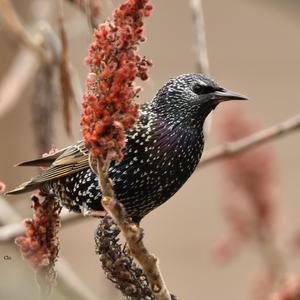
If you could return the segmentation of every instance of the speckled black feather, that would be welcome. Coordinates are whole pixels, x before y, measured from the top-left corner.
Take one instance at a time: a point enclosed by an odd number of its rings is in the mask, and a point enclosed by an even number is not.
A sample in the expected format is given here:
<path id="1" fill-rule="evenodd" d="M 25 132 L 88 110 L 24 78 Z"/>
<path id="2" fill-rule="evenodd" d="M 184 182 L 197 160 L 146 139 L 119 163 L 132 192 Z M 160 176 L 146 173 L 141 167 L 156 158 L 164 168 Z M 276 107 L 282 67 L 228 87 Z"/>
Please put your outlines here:
<path id="1" fill-rule="evenodd" d="M 159 90 L 153 101 L 141 105 L 140 117 L 135 127 L 126 133 L 127 141 L 123 160 L 118 163 L 112 163 L 109 169 L 109 175 L 112 180 L 117 199 L 123 204 L 128 215 L 138 222 L 152 210 L 166 201 L 175 194 L 191 175 L 195 169 L 201 157 L 204 145 L 203 126 L 206 116 L 222 101 L 214 95 L 225 90 L 207 77 L 197 74 L 186 74 L 171 80 Z M 53 193 L 60 197 L 62 204 L 72 210 L 79 212 L 87 212 L 93 210 L 104 210 L 101 206 L 101 192 L 96 175 L 90 169 L 86 158 L 88 154 L 81 141 L 79 144 L 66 148 L 59 157 L 55 157 L 53 162 L 48 171 L 44 174 L 37 176 L 17 189 L 16 193 L 39 187 L 46 193 Z M 73 161 L 75 152 L 75 162 L 71 165 L 58 163 L 73 155 Z M 80 150 L 76 152 L 74 147 Z"/>

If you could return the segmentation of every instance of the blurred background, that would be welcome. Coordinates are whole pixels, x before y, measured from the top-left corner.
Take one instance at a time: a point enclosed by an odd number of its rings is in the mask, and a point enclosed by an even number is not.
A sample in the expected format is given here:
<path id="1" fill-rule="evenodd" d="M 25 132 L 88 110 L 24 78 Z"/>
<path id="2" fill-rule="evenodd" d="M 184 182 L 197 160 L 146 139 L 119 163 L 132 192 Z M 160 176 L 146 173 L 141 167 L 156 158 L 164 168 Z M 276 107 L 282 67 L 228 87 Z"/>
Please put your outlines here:
<path id="1" fill-rule="evenodd" d="M 300 109 L 299 91 L 300 65 L 300 3 L 296 0 L 222 0 L 203 0 L 208 53 L 211 76 L 227 88 L 248 96 L 251 101 L 241 104 L 265 126 L 277 123 L 297 114 Z M 253 245 L 249 245 L 229 264 L 222 265 L 211 256 L 212 248 L 226 230 L 219 199 L 225 196 L 221 187 L 223 180 L 218 163 L 199 169 L 173 198 L 144 219 L 142 226 L 145 230 L 145 243 L 159 258 L 161 268 L 170 291 L 180 299 L 249 299 L 254 279 L 260 269 L 261 261 Z M 142 101 L 151 99 L 159 87 L 170 78 L 182 73 L 190 73 L 196 71 L 196 36 L 189 1 L 169 0 L 152 0 L 155 10 L 150 18 L 146 20 L 146 35 L 148 40 L 140 51 L 154 62 L 154 66 L 150 72 L 150 80 L 142 83 L 143 89 L 141 96 Z M 0 178 L 10 189 L 37 173 L 37 169 L 12 167 L 18 162 L 40 156 L 33 129 L 34 115 L 31 110 L 39 81 L 33 74 L 35 60 L 31 59 L 33 65 L 27 71 L 23 68 L 21 73 L 16 72 L 10 81 L 10 91 L 18 93 L 17 101 L 0 114 L 0 137 L 1 145 Z M 60 253 L 87 288 L 99 299 L 121 299 L 120 294 L 104 276 L 98 258 L 94 252 L 94 231 L 98 221 L 82 217 L 81 221 L 63 225 L 60 234 Z M 291 231 L 300 226 L 299 216 L 300 206 L 299 180 L 300 176 L 299 160 L 300 146 L 299 137 L 296 133 L 276 141 L 274 145 L 279 160 L 280 180 L 280 204 L 284 211 L 281 230 L 283 237 L 288 237 Z M 15 244 L 1 242 L 0 247 L 0 299 L 36 299 L 37 295 L 34 277 L 27 263 L 22 260 Z M 69 45 L 70 62 L 78 75 L 77 95 L 83 89 L 88 70 L 83 61 L 92 38 L 91 31 L 85 15 L 66 0 L 64 6 L 65 24 Z M 11 1 L 24 26 L 32 31 L 40 20 L 46 21 L 57 31 L 57 12 L 53 1 L 41 0 Z M 81 138 L 79 122 L 80 110 L 72 105 L 72 137 L 67 135 L 64 127 L 59 88 L 54 90 L 55 115 L 53 143 L 57 148 L 65 147 Z M 24 49 L 2 25 L 0 16 L 0 87 L 14 64 L 18 56 Z M 213 116 L 213 125 L 206 144 L 206 150 L 217 144 L 216 134 L 218 121 L 234 103 L 227 103 L 219 106 Z M 10 203 L 22 217 L 31 217 L 29 194 L 16 197 L 7 197 Z M 98 0 L 102 6 L 100 18 L 106 18 L 119 1 Z M 291 272 L 299 270 L 298 256 L 289 256 Z M 20 91 L 17 81 L 24 76 L 33 76 Z M 72 299 L 57 290 L 52 299 Z M 9 255 L 9 260 L 2 258 Z"/>

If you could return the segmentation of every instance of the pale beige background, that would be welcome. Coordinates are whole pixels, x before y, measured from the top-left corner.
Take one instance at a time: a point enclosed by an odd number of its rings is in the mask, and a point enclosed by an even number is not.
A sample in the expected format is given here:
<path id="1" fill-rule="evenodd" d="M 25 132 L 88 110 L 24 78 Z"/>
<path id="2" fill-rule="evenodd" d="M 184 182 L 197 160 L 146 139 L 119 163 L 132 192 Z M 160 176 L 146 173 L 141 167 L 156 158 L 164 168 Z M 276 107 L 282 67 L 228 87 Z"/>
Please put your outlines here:
<path id="1" fill-rule="evenodd" d="M 244 105 L 267 126 L 285 119 L 299 112 L 300 106 L 300 2 L 295 0 L 204 0 L 204 5 L 211 73 L 213 77 L 227 87 L 247 95 L 252 100 Z M 219 203 L 221 181 L 217 164 L 197 172 L 171 200 L 146 218 L 142 224 L 146 232 L 145 243 L 160 257 L 160 264 L 169 288 L 181 299 L 249 299 L 251 282 L 260 265 L 253 246 L 246 247 L 240 256 L 232 263 L 226 266 L 220 266 L 211 257 L 210 252 L 212 247 L 225 230 Z M 188 0 L 153 0 L 155 10 L 152 17 L 147 20 L 146 31 L 148 41 L 143 48 L 143 53 L 153 60 L 154 66 L 151 71 L 151 80 L 145 83 L 142 99 L 150 99 L 158 88 L 170 77 L 183 73 L 193 72 L 195 63 L 195 37 Z M 30 102 L 35 82 L 31 83 L 16 106 L 5 116 L 0 119 L 0 137 L 1 145 L 0 178 L 11 188 L 37 171 L 29 169 L 15 169 L 11 166 L 19 161 L 35 157 L 36 153 L 31 127 Z M 98 221 L 91 219 L 69 226 L 63 226 L 61 233 L 61 252 L 89 288 L 101 299 L 121 299 L 113 289 L 111 283 L 104 279 L 98 259 L 94 253 L 93 231 Z M 284 225 L 300 225 L 299 158 L 300 146 L 298 133 L 275 142 L 281 170 L 282 188 L 282 205 L 289 212 Z M 0 299 L 35 299 L 36 293 L 32 274 L 20 259 L 15 247 L 0 244 Z M 68 5 L 66 9 L 68 24 L 67 30 L 71 38 L 70 43 L 71 61 L 80 74 L 82 85 L 88 69 L 82 64 L 90 38 L 86 22 L 82 15 Z M 5 76 L 5 71 L 13 60 L 16 44 L 8 39 L 8 34 L 0 30 L 0 79 Z M 77 112 L 73 113 L 75 138 L 66 138 L 63 128 L 61 115 L 57 114 L 55 145 L 62 148 L 80 138 Z M 15 0 L 15 4 L 25 23 L 31 25 L 34 17 L 29 5 L 31 1 Z M 25 216 L 30 216 L 28 196 L 9 199 L 17 210 Z M 290 267 L 300 274 L 298 261 L 295 256 Z M 214 126 L 206 148 L 214 145 Z M 216 120 L 224 109 L 220 106 L 214 116 Z M 11 261 L 2 260 L 3 255 L 13 256 Z M 41 9 L 47 4 L 47 0 L 40 0 Z M 282 231 L 286 235 L 291 227 L 285 227 Z M 54 299 L 64 299 L 55 294 Z"/>

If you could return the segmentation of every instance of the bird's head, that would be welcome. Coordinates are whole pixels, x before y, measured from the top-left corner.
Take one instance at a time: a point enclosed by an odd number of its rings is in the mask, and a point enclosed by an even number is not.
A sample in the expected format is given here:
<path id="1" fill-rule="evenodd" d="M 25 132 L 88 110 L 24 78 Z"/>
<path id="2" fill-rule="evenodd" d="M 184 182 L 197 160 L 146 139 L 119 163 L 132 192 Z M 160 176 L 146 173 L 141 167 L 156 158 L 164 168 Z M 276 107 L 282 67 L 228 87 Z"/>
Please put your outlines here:
<path id="1" fill-rule="evenodd" d="M 169 121 L 173 121 L 177 123 L 183 122 L 194 123 L 192 124 L 202 125 L 208 114 L 221 102 L 232 100 L 246 100 L 246 97 L 234 92 L 227 90 L 219 85 L 213 80 L 201 74 L 185 74 L 169 80 L 159 91 L 153 101 L 153 103 L 159 113 Z"/>

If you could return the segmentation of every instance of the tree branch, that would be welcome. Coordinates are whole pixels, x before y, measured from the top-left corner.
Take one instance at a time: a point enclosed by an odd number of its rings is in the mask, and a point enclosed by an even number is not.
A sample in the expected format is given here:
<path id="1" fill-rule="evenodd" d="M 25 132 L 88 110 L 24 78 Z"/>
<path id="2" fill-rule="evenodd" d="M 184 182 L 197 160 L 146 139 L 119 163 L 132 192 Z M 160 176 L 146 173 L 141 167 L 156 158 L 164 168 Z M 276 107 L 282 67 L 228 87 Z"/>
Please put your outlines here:
<path id="1" fill-rule="evenodd" d="M 205 31 L 204 14 L 203 15 L 202 1 L 200 0 L 190 0 L 190 4 L 192 11 L 192 15 L 194 23 L 194 25 L 196 33 L 196 42 L 197 42 L 196 46 L 197 52 L 196 50 L 197 56 L 196 69 L 198 73 L 209 74 L 209 64 L 207 47 Z"/>
<path id="2" fill-rule="evenodd" d="M 13 222 L 17 222 L 20 218 L 19 214 L 14 210 L 4 198 L 0 196 L 0 224 L 8 224 Z"/>
<path id="3" fill-rule="evenodd" d="M 112 185 L 107 175 L 105 166 L 99 161 L 97 163 L 97 169 L 99 181 L 101 185 L 102 195 L 102 204 L 105 209 L 115 221 L 125 237 L 131 255 L 138 261 L 145 273 L 150 285 L 151 289 L 157 300 L 171 300 L 170 294 L 166 286 L 162 275 L 158 265 L 158 259 L 148 251 L 143 242 L 143 236 L 142 229 L 136 224 L 129 222 L 126 217 L 126 213 L 121 203 L 116 200 Z"/>
<path id="4" fill-rule="evenodd" d="M 73 271 L 61 255 L 60 254 L 60 259 L 57 261 L 56 266 L 58 277 L 58 288 L 64 295 L 68 295 L 71 299 L 78 300 L 95 300 L 97 299 L 81 281 Z M 2 197 L 0 197 L 0 221 L 5 224 L 9 221 L 17 218 L 20 219 L 22 218 L 8 202 Z M 5 228 L 9 229 L 6 232 L 14 235 L 5 241 L 11 241 L 17 236 L 25 233 L 25 228 L 20 222 L 0 227 L 0 242 L 4 241 L 2 239 L 5 235 Z M 75 214 L 66 214 L 65 210 L 63 216 L 65 220 L 70 220 L 66 218 L 72 216 L 74 219 Z"/>
<path id="5" fill-rule="evenodd" d="M 139 263 L 142 267 L 150 284 L 151 289 L 157 300 L 171 300 L 171 297 L 163 279 L 161 272 L 158 265 L 158 259 L 152 254 L 148 251 L 143 242 L 143 237 L 142 229 L 137 225 L 126 220 L 126 214 L 121 204 L 115 198 L 107 197 L 103 197 L 102 204 L 107 211 L 113 218 L 116 222 L 121 230 L 128 244 L 128 247 L 131 254 Z"/>
<path id="6" fill-rule="evenodd" d="M 25 229 L 23 225 L 19 222 L 15 223 L 14 223 L 6 225 L 0 227 L 0 244 L 5 242 L 9 242 L 13 241 L 15 237 L 25 234 Z M 67 210 L 62 209 L 61 218 L 62 224 L 68 224 L 80 219 L 84 219 L 82 215 L 80 214 L 71 213 Z M 21 218 L 22 217 L 18 218 L 21 219 Z"/>
<path id="7" fill-rule="evenodd" d="M 209 63 L 206 38 L 204 16 L 202 4 L 202 0 L 190 0 L 190 5 L 192 13 L 193 24 L 195 29 L 196 39 L 196 72 L 198 73 L 209 74 Z M 204 133 L 207 137 L 211 129 L 212 119 L 212 112 L 206 119 L 204 125 Z"/>
<path id="8" fill-rule="evenodd" d="M 100 17 L 101 11 L 102 10 L 100 5 L 99 1 L 95 0 L 68 0 L 68 1 L 76 6 L 84 13 L 85 13 L 88 19 L 89 24 L 91 27 L 91 29 L 97 28 L 98 26 L 98 18 Z"/>
<path id="9" fill-rule="evenodd" d="M 280 123 L 250 135 L 237 141 L 224 144 L 216 147 L 204 154 L 204 155 L 198 166 L 198 169 L 209 164 L 225 158 L 227 158 L 252 148 L 263 143 L 271 141 L 289 134 L 295 131 L 300 128 L 300 114 L 299 114 L 284 121 Z"/>
<path id="10" fill-rule="evenodd" d="M 18 100 L 22 99 L 21 95 L 25 92 L 24 91 L 28 86 L 29 82 L 32 82 L 40 66 L 39 62 L 32 52 L 27 49 L 22 49 L 14 58 L 13 64 L 7 72 L 5 76 L 0 83 L 0 117 L 4 116 L 8 112 L 15 106 Z"/>
<path id="11" fill-rule="evenodd" d="M 35 53 L 36 53 L 39 58 L 45 63 L 51 63 L 51 57 L 48 52 L 44 49 L 42 45 L 43 41 L 40 37 L 34 37 L 29 34 L 22 24 L 14 10 L 9 0 L 0 0 L 0 14 L 2 18 L 3 22 L 2 23 L 5 27 L 8 30 L 12 33 L 14 37 L 26 47 Z"/>
<path id="12" fill-rule="evenodd" d="M 59 65 L 59 79 L 62 99 L 63 101 L 63 112 L 65 128 L 68 135 L 72 137 L 71 122 L 71 113 L 70 104 L 73 99 L 74 101 L 74 94 L 71 81 L 71 77 L 69 67 L 69 48 L 67 36 L 65 28 L 65 20 L 63 11 L 63 7 L 62 0 L 57 0 L 56 2 L 58 19 L 59 33 L 62 48 L 61 53 L 61 57 Z"/>

